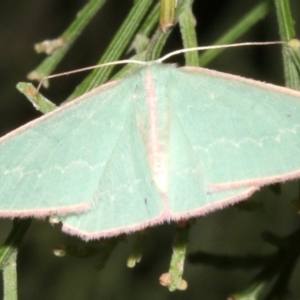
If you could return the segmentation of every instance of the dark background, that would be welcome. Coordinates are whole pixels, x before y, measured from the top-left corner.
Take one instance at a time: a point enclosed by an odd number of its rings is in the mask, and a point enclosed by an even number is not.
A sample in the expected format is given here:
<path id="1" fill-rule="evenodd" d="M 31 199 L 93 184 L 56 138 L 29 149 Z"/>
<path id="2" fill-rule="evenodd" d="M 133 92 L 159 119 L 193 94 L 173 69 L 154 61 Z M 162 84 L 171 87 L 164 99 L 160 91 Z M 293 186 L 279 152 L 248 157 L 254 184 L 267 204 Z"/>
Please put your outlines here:
<path id="1" fill-rule="evenodd" d="M 225 299 L 231 293 L 245 288 L 251 279 L 260 269 L 242 270 L 221 270 L 213 266 L 206 266 L 187 262 L 184 277 L 189 283 L 188 291 L 171 293 L 157 283 L 159 276 L 168 270 L 174 229 L 174 225 L 166 225 L 151 229 L 143 261 L 134 270 L 126 268 L 126 258 L 130 253 L 132 238 L 118 246 L 103 271 L 94 270 L 98 258 L 80 259 L 69 257 L 60 259 L 53 256 L 52 249 L 55 245 L 67 242 L 77 242 L 77 239 L 62 234 L 59 230 L 42 221 L 34 221 L 22 244 L 18 257 L 19 300 L 32 299 L 55 300 L 70 299 L 76 300 L 83 299 L 202 299 L 208 300 Z M 21 1 L 0 1 L 0 136 L 40 115 L 25 98 L 14 88 L 18 81 L 26 81 L 26 75 L 44 58 L 33 51 L 34 43 L 59 36 L 67 27 L 78 11 L 86 2 L 82 0 L 25 0 Z M 243 211 L 233 207 L 213 213 L 199 219 L 191 231 L 188 253 L 203 250 L 216 254 L 240 255 L 271 253 L 277 249 L 261 240 L 261 232 L 269 230 L 281 236 L 289 235 L 299 227 L 299 218 L 289 203 L 297 197 L 297 184 L 289 183 L 282 186 L 282 195 L 277 196 L 267 187 L 253 197 L 262 201 L 263 208 L 253 211 Z M 56 71 L 71 70 L 95 64 L 131 7 L 133 1 L 125 0 L 108 0 L 104 8 L 98 13 Z M 214 69 L 274 83 L 284 85 L 280 48 L 276 45 L 268 47 L 229 49 L 209 66 Z M 208 45 L 239 19 L 259 1 L 249 0 L 238 1 L 196 0 L 194 6 L 199 44 Z M 275 8 L 266 19 L 258 24 L 239 41 L 266 41 L 279 39 Z M 55 104 L 63 101 L 84 75 L 79 74 L 51 81 L 51 89 L 45 93 Z M 299 281 L 300 269 L 297 265 L 290 284 L 291 299 L 300 299 Z M 182 47 L 179 32 L 175 31 L 165 52 Z M 300 1 L 291 0 L 292 10 L 299 32 L 300 14 Z M 8 235 L 11 221 L 0 221 L 0 242 Z"/>

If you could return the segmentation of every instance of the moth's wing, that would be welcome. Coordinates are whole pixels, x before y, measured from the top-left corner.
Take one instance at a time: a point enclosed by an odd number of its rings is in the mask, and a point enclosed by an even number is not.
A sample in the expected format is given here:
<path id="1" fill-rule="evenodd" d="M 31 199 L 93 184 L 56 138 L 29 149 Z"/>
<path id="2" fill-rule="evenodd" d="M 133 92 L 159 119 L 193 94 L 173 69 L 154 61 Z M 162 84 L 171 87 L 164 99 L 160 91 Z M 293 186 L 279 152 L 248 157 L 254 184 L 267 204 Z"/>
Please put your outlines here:
<path id="1" fill-rule="evenodd" d="M 287 89 L 205 69 L 197 68 L 185 68 L 172 73 L 166 84 L 172 103 L 172 125 L 170 147 L 173 151 L 170 155 L 170 187 L 172 212 L 175 218 L 181 215 L 198 215 L 203 213 L 247 197 L 262 185 L 300 177 L 300 93 Z M 175 142 L 181 140 L 181 145 Z M 182 194 L 188 195 L 182 199 Z M 186 184 L 181 187 L 180 182 Z M 197 198 L 197 193 L 202 196 Z M 172 138 L 172 134 L 178 135 Z"/>
<path id="2" fill-rule="evenodd" d="M 153 182 L 147 159 L 147 154 L 140 138 L 140 132 L 136 124 L 136 116 L 133 108 L 123 128 L 122 133 L 106 166 L 105 173 L 99 180 L 96 199 L 92 208 L 83 214 L 74 214 L 63 219 L 63 231 L 71 234 L 80 236 L 83 239 L 87 240 L 118 235 L 119 234 L 139 230 L 151 225 L 163 222 L 163 201 Z"/>
<path id="3" fill-rule="evenodd" d="M 108 237 L 143 229 L 148 226 L 160 223 L 168 219 L 169 215 L 164 209 L 164 201 L 163 196 L 159 193 L 150 170 L 147 149 L 147 129 L 147 120 L 143 120 L 148 116 L 147 96 L 146 86 L 145 73 L 143 70 L 131 80 L 126 79 L 126 83 L 131 93 L 121 93 L 120 97 L 131 99 L 131 104 L 127 109 L 127 116 L 125 122 L 122 123 L 122 131 L 117 142 L 114 146 L 114 150 L 106 164 L 105 174 L 99 179 L 98 190 L 93 207 L 84 214 L 73 214 L 62 219 L 63 225 L 62 230 L 73 235 L 77 235 L 86 240 Z"/>
<path id="4" fill-rule="evenodd" d="M 204 146 L 201 139 L 205 140 L 206 135 L 210 136 L 210 133 L 203 130 L 202 115 L 203 111 L 198 115 L 196 111 L 196 116 L 198 123 L 193 122 L 189 114 L 194 113 L 194 109 L 202 106 L 201 89 L 199 88 L 198 75 L 191 85 L 189 75 L 171 66 L 165 65 L 151 65 L 151 77 L 154 82 L 153 87 L 157 102 L 164 111 L 160 111 L 163 127 L 167 131 L 160 135 L 162 139 L 161 144 L 166 146 L 168 161 L 165 167 L 167 169 L 166 208 L 167 206 L 168 219 L 177 220 L 207 213 L 215 209 L 251 196 L 259 188 L 254 186 L 218 192 L 211 192 L 209 179 L 206 173 L 206 162 L 199 154 L 197 150 L 198 146 Z M 212 170 L 214 174 L 217 170 Z"/>
<path id="5" fill-rule="evenodd" d="M 190 139 L 185 127 L 181 123 L 181 121 L 174 112 L 170 135 L 169 179 L 169 190 L 168 194 L 170 201 L 170 211 L 171 219 L 175 220 L 186 219 L 190 217 L 204 215 L 217 209 L 225 207 L 229 204 L 235 203 L 243 199 L 248 198 L 259 189 L 255 186 L 251 186 L 244 188 L 239 188 L 216 192 L 210 190 L 210 183 L 206 173 L 205 165 L 206 161 L 199 154 L 195 149 L 193 142 Z M 222 169 L 222 164 L 217 167 Z M 213 171 L 218 172 L 217 168 Z"/>
<path id="6" fill-rule="evenodd" d="M 135 79 L 131 77 L 116 84 L 109 84 L 94 90 L 81 98 L 45 116 L 22 127 L 2 138 L 0 144 L 0 216 L 40 216 L 52 214 L 63 214 L 80 211 L 98 206 L 102 208 L 101 222 L 112 222 L 122 220 L 122 225 L 131 224 L 144 220 L 154 218 L 160 213 L 161 205 L 159 196 L 153 187 L 148 168 L 145 153 L 140 137 L 135 134 L 133 95 L 136 90 Z M 91 219 L 90 227 L 98 225 Z M 139 160 L 133 164 L 135 154 Z M 152 201 L 150 206 L 147 201 L 148 197 Z"/>

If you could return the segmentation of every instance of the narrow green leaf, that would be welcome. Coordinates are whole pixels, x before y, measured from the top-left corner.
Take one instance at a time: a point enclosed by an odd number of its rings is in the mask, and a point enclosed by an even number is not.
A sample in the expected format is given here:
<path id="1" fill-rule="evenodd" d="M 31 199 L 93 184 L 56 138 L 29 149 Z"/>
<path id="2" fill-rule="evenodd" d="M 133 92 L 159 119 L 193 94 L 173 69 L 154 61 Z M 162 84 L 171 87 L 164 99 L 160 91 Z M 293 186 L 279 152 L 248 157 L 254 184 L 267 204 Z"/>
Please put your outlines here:
<path id="1" fill-rule="evenodd" d="M 109 61 L 115 61 L 119 59 L 129 45 L 133 38 L 135 33 L 138 28 L 140 23 L 145 16 L 153 2 L 148 0 L 137 0 L 132 8 L 129 13 L 127 17 L 115 35 L 112 41 L 101 58 L 98 63 L 100 64 Z M 95 87 L 100 85 L 107 81 L 113 69 L 113 66 L 112 66 L 94 70 L 75 90 L 68 99 L 67 102 L 81 95 Z"/>
<path id="2" fill-rule="evenodd" d="M 231 44 L 244 34 L 258 22 L 266 16 L 270 9 L 270 5 L 269 1 L 261 2 L 257 5 L 249 12 L 244 16 L 237 21 L 237 22 L 231 29 L 227 30 L 225 34 L 212 44 L 214 45 Z M 199 56 L 199 65 L 205 66 L 226 49 L 221 49 L 211 50 L 205 52 Z"/>
<path id="3" fill-rule="evenodd" d="M 30 225 L 31 221 L 30 219 L 27 219 L 23 220 L 15 220 L 14 223 L 13 228 L 10 233 L 3 245 L 0 249 L 0 269 L 3 269 L 7 263 L 11 254 L 12 254 L 21 242 Z"/>
<path id="4" fill-rule="evenodd" d="M 163 33 L 164 32 L 165 32 L 174 26 L 175 20 L 175 12 L 176 0 L 160 0 L 161 4 L 160 13 L 160 27 Z"/>
<path id="5" fill-rule="evenodd" d="M 49 112 L 55 109 L 56 105 L 50 101 L 41 94 L 38 91 L 31 83 L 21 82 L 19 82 L 16 87 L 20 92 L 26 96 L 28 100 L 32 103 L 35 108 L 40 111 L 44 114 Z"/>
<path id="6" fill-rule="evenodd" d="M 196 21 L 194 16 L 192 10 L 193 1 L 190 0 L 186 2 L 182 12 L 179 17 L 179 24 L 182 38 L 183 42 L 184 48 L 191 48 L 196 47 L 198 46 L 197 39 L 197 35 L 195 29 Z M 197 51 L 193 51 L 191 52 L 187 52 L 185 53 L 186 65 L 191 66 L 198 66 L 198 55 Z"/>
<path id="7" fill-rule="evenodd" d="M 290 40 L 296 36 L 293 17 L 292 16 L 289 1 L 287 0 L 274 0 L 276 8 L 277 16 L 279 27 L 279 32 L 281 40 L 286 42 Z M 300 77 L 298 72 L 294 61 L 295 57 L 293 58 L 296 54 L 294 50 L 291 51 L 295 53 L 292 56 L 290 51 L 283 47 L 282 55 L 283 55 L 284 74 L 285 80 L 285 84 L 286 86 L 296 90 L 300 90 Z"/>
<path id="8" fill-rule="evenodd" d="M 29 73 L 27 77 L 30 80 L 34 80 L 41 81 L 45 77 L 51 74 L 66 54 L 70 48 L 84 29 L 102 6 L 107 0 L 90 0 L 85 6 L 77 15 L 77 17 L 74 21 L 62 35 L 59 39 L 64 42 L 63 46 L 54 51 L 52 55 L 48 57 L 34 70 Z"/>

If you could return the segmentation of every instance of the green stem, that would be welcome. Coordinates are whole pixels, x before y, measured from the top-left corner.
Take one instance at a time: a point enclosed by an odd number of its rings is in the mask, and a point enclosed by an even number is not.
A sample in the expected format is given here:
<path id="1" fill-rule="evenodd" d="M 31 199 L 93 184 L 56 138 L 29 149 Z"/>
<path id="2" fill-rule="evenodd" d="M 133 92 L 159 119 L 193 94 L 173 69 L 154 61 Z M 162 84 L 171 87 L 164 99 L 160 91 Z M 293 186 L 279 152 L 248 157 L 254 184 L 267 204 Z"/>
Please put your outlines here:
<path id="1" fill-rule="evenodd" d="M 56 105 L 50 101 L 41 94 L 38 91 L 31 83 L 19 82 L 16 87 L 19 91 L 25 95 L 28 100 L 32 103 L 35 108 L 44 114 L 48 113 L 56 108 Z"/>
<path id="2" fill-rule="evenodd" d="M 294 20 L 293 20 L 290 7 L 289 0 L 274 0 L 278 19 L 279 31 L 280 36 L 282 41 L 288 41 L 293 38 L 295 37 L 295 35 Z"/>
<path id="3" fill-rule="evenodd" d="M 134 6 L 130 11 L 127 17 L 118 31 L 115 35 L 112 41 L 101 58 L 98 63 L 100 64 L 109 61 L 109 62 L 118 60 L 126 49 L 132 40 L 142 20 L 145 16 L 153 2 L 149 0 L 136 0 Z M 78 86 L 68 99 L 67 102 L 81 95 L 95 87 L 99 86 L 107 81 L 113 69 L 113 66 L 105 67 L 104 68 L 96 69 Z"/>
<path id="4" fill-rule="evenodd" d="M 173 252 L 170 265 L 169 271 L 168 273 L 170 277 L 170 282 L 168 286 L 170 291 L 183 290 L 187 288 L 187 284 L 182 278 L 183 273 L 184 269 L 184 265 L 188 240 L 188 238 L 190 227 L 187 223 L 184 227 L 178 227 L 174 240 L 173 245 Z"/>
<path id="5" fill-rule="evenodd" d="M 97 12 L 106 1 L 107 0 L 90 0 L 82 10 L 78 14 L 77 12 L 77 17 L 74 21 L 65 32 L 61 36 L 61 38 L 64 42 L 64 46 L 60 48 L 55 51 L 52 55 L 48 57 L 34 70 L 29 73 L 27 77 L 31 80 L 36 80 L 41 81 L 41 79 L 47 76 L 52 73 L 52 72 L 60 62 L 81 33 Z M 47 81 L 45 85 L 47 87 Z"/>
<path id="6" fill-rule="evenodd" d="M 27 219 L 23 220 L 14 220 L 14 223 L 13 228 L 10 233 L 3 245 L 0 249 L 0 269 L 4 268 L 10 256 L 15 250 L 15 249 L 21 242 L 30 225 L 31 221 L 30 219 Z"/>
<path id="7" fill-rule="evenodd" d="M 276 9 L 279 28 L 279 32 L 281 40 L 287 42 L 296 36 L 295 28 L 294 25 L 294 21 L 292 17 L 289 1 L 287 0 L 274 0 L 275 2 Z M 296 67 L 294 63 L 294 60 L 286 46 L 284 46 L 282 51 L 284 71 L 285 83 L 286 86 L 296 90 L 300 90 L 300 77 Z"/>
<path id="8" fill-rule="evenodd" d="M 150 61 L 158 59 L 160 56 L 163 48 L 171 32 L 171 30 L 166 31 L 168 32 L 163 33 L 160 28 L 158 28 L 153 35 L 151 40 L 148 46 L 145 58 L 146 61 Z M 184 10 L 185 8 L 186 0 L 178 0 L 177 7 L 175 13 L 175 24 L 177 24 L 179 17 Z"/>
<path id="9" fill-rule="evenodd" d="M 0 249 L 0 267 L 3 271 L 4 293 L 4 300 L 17 300 L 17 263 L 16 263 L 18 247 L 30 225 L 31 221 L 29 218 L 25 220 L 14 220 L 13 228 L 10 233 L 2 247 Z"/>
<path id="10" fill-rule="evenodd" d="M 182 38 L 183 42 L 184 48 L 190 48 L 197 47 L 198 45 L 197 41 L 197 37 L 195 29 L 196 21 L 193 14 L 192 10 L 193 0 L 188 0 L 190 1 L 186 1 L 184 9 L 182 13 L 180 14 L 179 19 L 179 24 Z M 192 51 L 194 52 L 186 52 L 185 54 L 185 58 L 186 62 L 185 65 L 192 66 L 198 66 L 198 55 L 197 51 Z"/>
<path id="11" fill-rule="evenodd" d="M 266 16 L 270 9 L 270 5 L 269 1 L 265 1 L 258 4 L 249 12 L 244 16 L 229 30 L 221 37 L 213 43 L 213 45 L 230 44 L 235 41 L 245 33 L 252 27 L 260 20 Z M 211 61 L 226 49 L 221 49 L 211 50 L 205 52 L 199 56 L 199 65 L 204 66 L 208 64 Z"/>
<path id="12" fill-rule="evenodd" d="M 143 252 L 145 246 L 146 240 L 147 235 L 146 235 L 145 231 L 140 231 L 142 232 L 138 232 L 136 238 L 133 248 L 127 260 L 127 266 L 130 268 L 136 267 L 134 266 L 141 261 Z"/>
<path id="13" fill-rule="evenodd" d="M 3 271 L 4 291 L 4 300 L 16 300 L 18 299 L 17 292 L 17 261 L 16 263 L 17 257 L 17 250 L 13 251 L 15 252 L 12 252 Z"/>
<path id="14" fill-rule="evenodd" d="M 290 56 L 297 70 L 298 74 L 300 74 L 300 40 L 296 39 L 293 39 L 288 42 L 288 46 L 287 48 Z"/>
<path id="15" fill-rule="evenodd" d="M 176 0 L 160 0 L 161 5 L 160 12 L 160 27 L 162 31 L 162 32 L 166 32 L 169 29 L 174 26 L 175 20 L 175 12 Z"/>

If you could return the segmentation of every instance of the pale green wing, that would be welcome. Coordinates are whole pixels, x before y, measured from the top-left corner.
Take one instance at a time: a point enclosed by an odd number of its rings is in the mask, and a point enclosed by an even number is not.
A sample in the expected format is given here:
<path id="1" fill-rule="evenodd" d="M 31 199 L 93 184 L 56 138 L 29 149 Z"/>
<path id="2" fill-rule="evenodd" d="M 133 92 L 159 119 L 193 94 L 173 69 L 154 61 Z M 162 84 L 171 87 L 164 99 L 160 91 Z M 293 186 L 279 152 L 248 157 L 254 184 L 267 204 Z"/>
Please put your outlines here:
<path id="1" fill-rule="evenodd" d="M 22 127 L 2 138 L 0 144 L 0 216 L 40 216 L 52 214 L 63 214 L 80 211 L 98 206 L 105 207 L 103 213 L 107 222 L 124 219 L 124 224 L 137 222 L 142 218 L 155 218 L 160 212 L 161 207 L 160 200 L 152 183 L 140 137 L 136 133 L 134 118 L 134 101 L 133 96 L 136 92 L 136 79 L 134 76 L 115 84 L 109 84 L 94 90 L 81 98 L 45 116 Z M 152 203 L 151 208 L 145 204 L 151 197 Z"/>
<path id="2" fill-rule="evenodd" d="M 170 195 L 172 210 L 175 218 L 192 215 L 198 215 L 247 197 L 262 185 L 289 180 L 300 176 L 300 93 L 287 89 L 246 79 L 231 75 L 199 68 L 184 68 L 172 71 L 165 85 L 172 103 L 172 124 L 170 144 Z"/>

